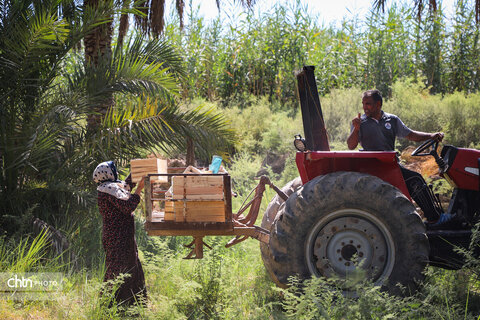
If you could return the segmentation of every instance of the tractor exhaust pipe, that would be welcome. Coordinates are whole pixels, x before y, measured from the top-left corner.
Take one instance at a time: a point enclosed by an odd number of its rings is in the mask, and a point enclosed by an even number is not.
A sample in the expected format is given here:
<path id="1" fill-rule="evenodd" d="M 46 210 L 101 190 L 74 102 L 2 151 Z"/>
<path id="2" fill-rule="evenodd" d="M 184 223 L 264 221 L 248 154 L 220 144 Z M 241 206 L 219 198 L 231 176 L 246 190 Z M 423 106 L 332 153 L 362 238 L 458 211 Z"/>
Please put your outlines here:
<path id="1" fill-rule="evenodd" d="M 302 71 L 296 73 L 298 88 L 298 92 L 301 108 L 306 146 L 307 150 L 316 151 L 330 151 L 327 133 L 325 126 L 314 73 L 315 66 L 304 66 Z"/>

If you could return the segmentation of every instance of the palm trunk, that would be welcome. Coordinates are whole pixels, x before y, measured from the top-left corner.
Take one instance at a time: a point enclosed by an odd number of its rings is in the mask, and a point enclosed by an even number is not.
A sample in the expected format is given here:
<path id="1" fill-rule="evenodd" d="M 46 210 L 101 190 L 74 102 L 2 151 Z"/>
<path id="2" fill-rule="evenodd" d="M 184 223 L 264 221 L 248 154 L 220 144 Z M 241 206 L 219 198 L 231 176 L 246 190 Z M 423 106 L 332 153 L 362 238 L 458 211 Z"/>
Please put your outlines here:
<path id="1" fill-rule="evenodd" d="M 192 138 L 188 137 L 187 140 L 187 148 L 186 161 L 186 165 L 188 166 L 193 165 L 191 166 L 195 166 L 195 157 L 194 146 L 194 142 Z"/>
<path id="2" fill-rule="evenodd" d="M 113 24 L 111 20 L 108 23 L 102 24 L 93 29 L 91 32 L 84 37 L 85 57 L 85 62 L 88 66 L 89 64 L 98 65 L 99 59 L 100 57 L 110 59 L 112 54 L 112 47 Z M 107 95 L 103 101 L 93 108 L 93 113 L 89 114 L 87 120 L 87 127 L 89 132 L 95 132 L 110 108 L 114 105 L 114 99 L 112 95 Z M 100 0 L 85 0 L 83 4 L 87 7 L 97 8 Z"/>

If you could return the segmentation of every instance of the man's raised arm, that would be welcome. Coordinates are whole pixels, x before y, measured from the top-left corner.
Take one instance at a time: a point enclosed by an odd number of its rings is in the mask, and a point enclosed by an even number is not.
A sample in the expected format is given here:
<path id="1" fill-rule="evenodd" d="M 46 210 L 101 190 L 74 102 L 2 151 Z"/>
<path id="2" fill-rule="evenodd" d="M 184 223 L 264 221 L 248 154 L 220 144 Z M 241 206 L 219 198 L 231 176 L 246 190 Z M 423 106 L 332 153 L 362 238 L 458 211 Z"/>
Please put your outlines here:
<path id="1" fill-rule="evenodd" d="M 358 117 L 357 117 L 352 120 L 353 129 L 347 139 L 347 144 L 349 149 L 352 150 L 356 148 L 359 142 L 359 136 L 361 120 L 361 115 L 359 112 Z"/>

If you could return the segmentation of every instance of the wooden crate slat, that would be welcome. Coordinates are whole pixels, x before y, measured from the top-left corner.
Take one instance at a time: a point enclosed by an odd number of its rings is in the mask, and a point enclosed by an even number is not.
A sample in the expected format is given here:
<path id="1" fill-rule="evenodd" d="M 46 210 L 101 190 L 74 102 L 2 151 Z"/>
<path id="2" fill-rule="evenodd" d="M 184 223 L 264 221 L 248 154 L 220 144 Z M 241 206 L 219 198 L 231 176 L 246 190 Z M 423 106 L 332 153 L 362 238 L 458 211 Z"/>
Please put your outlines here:
<path id="1" fill-rule="evenodd" d="M 176 176 L 172 177 L 172 185 L 174 186 L 178 185 L 183 186 L 185 182 L 186 187 L 187 186 L 191 185 L 200 186 L 200 185 L 207 186 L 223 185 L 223 177 L 221 176 L 205 176 L 199 175 L 197 176 Z"/>
<path id="2" fill-rule="evenodd" d="M 167 221 L 175 221 L 175 214 L 172 212 L 165 212 L 164 216 L 164 220 Z"/>
<path id="3" fill-rule="evenodd" d="M 130 162 L 131 167 L 132 181 L 135 183 L 139 182 L 143 176 L 150 174 L 167 173 L 167 160 L 155 158 L 151 158 L 147 159 L 132 159 Z M 167 177 L 160 176 L 158 177 L 151 177 L 151 180 L 155 182 L 166 182 L 168 181 Z"/>
<path id="4" fill-rule="evenodd" d="M 222 193 L 223 191 L 223 185 L 219 184 L 215 185 L 200 185 L 192 184 L 190 185 L 182 186 L 174 185 L 172 188 L 173 193 L 180 192 L 184 192 L 193 194 L 212 193 Z"/>
<path id="5" fill-rule="evenodd" d="M 174 176 L 172 179 L 172 187 L 173 199 L 183 199 L 183 198 L 191 200 L 224 200 L 223 176 Z"/>
<path id="6" fill-rule="evenodd" d="M 198 217 L 194 216 L 190 217 L 187 216 L 186 222 L 225 222 L 225 216 L 206 217 Z"/>
<path id="7" fill-rule="evenodd" d="M 186 202 L 188 208 L 198 209 L 207 208 L 223 208 L 224 206 L 224 202 L 222 201 L 192 201 L 190 202 Z"/>
<path id="8" fill-rule="evenodd" d="M 157 162 L 158 158 L 147 158 L 143 159 L 132 159 L 130 160 L 131 164 L 134 164 L 135 166 L 139 166 L 152 164 Z"/>
<path id="9" fill-rule="evenodd" d="M 223 200 L 223 193 L 221 194 L 188 194 L 183 197 L 183 195 L 175 194 L 174 194 L 172 199 L 179 200 L 183 199 L 192 200 L 196 200 L 200 201 L 204 200 L 208 201 L 209 200 Z"/>
<path id="10" fill-rule="evenodd" d="M 192 188 L 194 189 L 189 188 L 182 190 L 184 189 L 174 189 L 173 192 L 173 196 L 182 196 L 185 194 L 186 196 L 193 195 L 221 195 L 223 199 L 223 190 L 224 189 L 215 187 L 216 188 L 203 188 L 204 191 L 202 193 L 202 188 Z"/>
<path id="11" fill-rule="evenodd" d="M 207 208 L 224 208 L 225 206 L 224 202 L 222 201 L 185 201 L 187 202 L 179 201 L 165 201 L 165 208 L 183 208 L 185 202 L 185 207 L 191 209 L 200 210 L 204 210 Z"/>
<path id="12" fill-rule="evenodd" d="M 164 205 L 159 206 L 163 209 L 163 221 L 168 223 L 226 223 L 226 206 L 224 192 L 224 175 L 196 175 L 194 176 L 172 176 L 170 188 L 167 192 L 168 185 L 164 185 L 165 198 Z M 188 201 L 180 201 L 184 199 Z M 159 218 L 158 222 L 162 222 Z"/>
<path id="13" fill-rule="evenodd" d="M 225 203 L 222 201 L 197 201 L 185 202 L 179 201 L 175 202 L 171 201 L 165 201 L 165 220 L 170 221 L 183 222 L 181 221 L 192 222 L 225 222 Z"/>

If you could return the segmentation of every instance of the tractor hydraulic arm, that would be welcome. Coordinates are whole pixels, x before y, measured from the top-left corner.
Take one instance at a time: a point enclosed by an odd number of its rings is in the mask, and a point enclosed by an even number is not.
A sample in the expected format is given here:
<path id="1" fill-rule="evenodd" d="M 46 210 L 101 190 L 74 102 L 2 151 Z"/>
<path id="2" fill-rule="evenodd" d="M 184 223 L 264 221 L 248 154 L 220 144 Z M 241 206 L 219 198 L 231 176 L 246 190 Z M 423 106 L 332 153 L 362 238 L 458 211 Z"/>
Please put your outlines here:
<path id="1" fill-rule="evenodd" d="M 252 237 L 260 241 L 268 244 L 269 238 L 269 231 L 263 228 L 254 225 L 257 219 L 264 191 L 265 191 L 265 186 L 268 185 L 275 190 L 280 197 L 285 201 L 289 197 L 271 182 L 269 178 L 265 176 L 261 176 L 259 184 L 255 187 L 255 193 L 253 199 L 249 202 L 241 207 L 237 213 L 233 215 L 234 230 L 238 231 L 239 235 L 232 239 L 225 247 L 229 247 L 245 240 L 249 237 Z M 243 214 L 250 206 L 250 209 L 246 217 Z"/>

